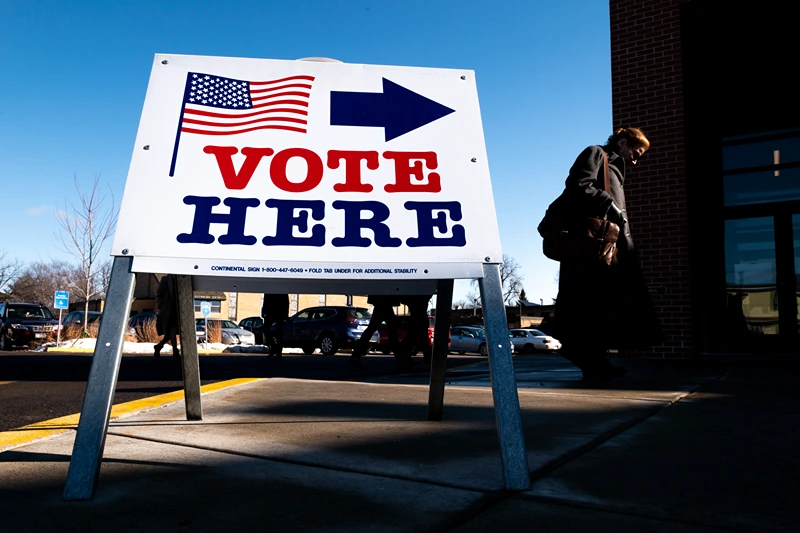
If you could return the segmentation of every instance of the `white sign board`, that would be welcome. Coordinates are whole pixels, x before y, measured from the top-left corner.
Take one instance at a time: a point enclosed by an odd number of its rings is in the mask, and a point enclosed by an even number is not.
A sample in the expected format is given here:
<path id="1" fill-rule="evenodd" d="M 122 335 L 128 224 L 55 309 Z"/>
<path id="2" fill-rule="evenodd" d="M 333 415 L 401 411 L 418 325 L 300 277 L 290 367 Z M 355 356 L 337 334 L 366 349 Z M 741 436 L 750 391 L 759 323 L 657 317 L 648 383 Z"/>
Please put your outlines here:
<path id="1" fill-rule="evenodd" d="M 438 279 L 482 277 L 482 262 L 500 262 L 502 258 L 475 80 L 473 71 L 299 61 L 164 55 L 155 56 L 111 254 L 134 256 L 133 271 L 233 277 L 317 279 Z"/>

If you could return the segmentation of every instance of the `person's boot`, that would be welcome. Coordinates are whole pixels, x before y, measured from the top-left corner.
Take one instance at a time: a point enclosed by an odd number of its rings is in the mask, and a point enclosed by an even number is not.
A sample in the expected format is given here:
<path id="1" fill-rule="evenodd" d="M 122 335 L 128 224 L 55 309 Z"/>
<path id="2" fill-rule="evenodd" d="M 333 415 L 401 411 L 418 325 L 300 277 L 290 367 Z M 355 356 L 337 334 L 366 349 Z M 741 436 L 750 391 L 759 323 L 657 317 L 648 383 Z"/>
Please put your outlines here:
<path id="1" fill-rule="evenodd" d="M 352 354 L 349 359 L 348 365 L 352 368 L 358 369 L 362 369 L 365 367 L 364 366 L 361 361 L 361 356 L 356 354 Z"/>
<path id="2" fill-rule="evenodd" d="M 154 347 L 154 357 L 156 358 L 160 358 L 160 354 L 162 346 L 158 344 L 155 344 Z"/>

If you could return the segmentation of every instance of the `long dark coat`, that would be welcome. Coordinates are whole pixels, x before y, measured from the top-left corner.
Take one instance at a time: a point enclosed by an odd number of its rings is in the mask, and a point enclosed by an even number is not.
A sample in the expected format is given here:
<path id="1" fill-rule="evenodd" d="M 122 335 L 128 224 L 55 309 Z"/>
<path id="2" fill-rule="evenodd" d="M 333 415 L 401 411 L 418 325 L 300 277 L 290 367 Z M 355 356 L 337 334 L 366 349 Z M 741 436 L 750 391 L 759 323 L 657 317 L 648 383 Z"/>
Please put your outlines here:
<path id="1" fill-rule="evenodd" d="M 176 281 L 173 274 L 168 274 L 162 277 L 157 287 L 156 294 L 157 317 L 156 324 L 157 333 L 160 335 L 168 334 L 170 330 L 178 328 L 177 299 Z"/>
<path id="2" fill-rule="evenodd" d="M 621 228 L 617 256 L 610 267 L 599 262 L 574 262 L 562 261 L 559 274 L 559 290 L 556 302 L 553 335 L 567 347 L 627 348 L 652 346 L 661 343 L 661 330 L 642 273 L 639 258 L 631 234 L 631 226 L 629 222 Z M 610 193 L 603 190 L 603 146 L 590 146 L 580 154 L 571 168 L 565 184 L 565 191 L 576 217 L 604 217 L 613 201 L 627 216 L 624 191 L 625 161 L 613 151 L 608 152 L 609 166 Z"/>

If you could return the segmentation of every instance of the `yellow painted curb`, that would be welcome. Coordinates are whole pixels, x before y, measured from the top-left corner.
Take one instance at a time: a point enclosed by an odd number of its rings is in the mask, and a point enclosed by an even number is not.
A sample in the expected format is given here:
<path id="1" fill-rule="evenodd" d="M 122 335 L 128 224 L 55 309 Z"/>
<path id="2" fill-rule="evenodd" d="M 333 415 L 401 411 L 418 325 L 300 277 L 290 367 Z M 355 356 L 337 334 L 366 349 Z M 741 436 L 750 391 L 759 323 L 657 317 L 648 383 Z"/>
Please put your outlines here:
<path id="1" fill-rule="evenodd" d="M 76 429 L 79 421 L 80 414 L 74 414 L 37 423 L 0 433 L 0 452 L 58 435 Z M 112 406 L 110 421 L 121 417 L 148 410 L 184 399 L 184 391 L 181 390 L 116 405 Z M 261 381 L 269 378 L 240 378 L 209 384 L 201 387 L 201 394 L 209 394 L 240 385 Z"/>

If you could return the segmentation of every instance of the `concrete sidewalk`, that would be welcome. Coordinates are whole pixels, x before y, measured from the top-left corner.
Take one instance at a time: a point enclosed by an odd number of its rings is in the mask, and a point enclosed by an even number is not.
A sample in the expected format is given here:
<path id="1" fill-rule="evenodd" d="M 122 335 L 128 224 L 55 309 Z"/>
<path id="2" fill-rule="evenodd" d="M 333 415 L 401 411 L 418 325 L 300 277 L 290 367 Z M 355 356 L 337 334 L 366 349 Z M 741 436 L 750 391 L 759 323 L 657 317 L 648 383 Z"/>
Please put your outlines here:
<path id="1" fill-rule="evenodd" d="M 585 385 L 576 369 L 558 357 L 520 356 L 514 358 L 532 484 L 530 492 L 505 492 L 487 365 L 448 371 L 443 422 L 426 422 L 428 391 L 426 375 L 390 376 L 363 382 L 331 382 L 272 378 L 240 383 L 203 396 L 204 421 L 187 423 L 182 400 L 128 414 L 111 422 L 95 498 L 87 502 L 61 501 L 75 430 L 0 453 L 0 531 L 218 531 L 251 528 L 257 531 L 688 531 L 800 531 L 794 508 L 800 475 L 798 447 L 800 401 L 792 387 L 797 365 L 748 363 L 704 364 L 630 361 L 631 375 L 606 385 Z"/>

